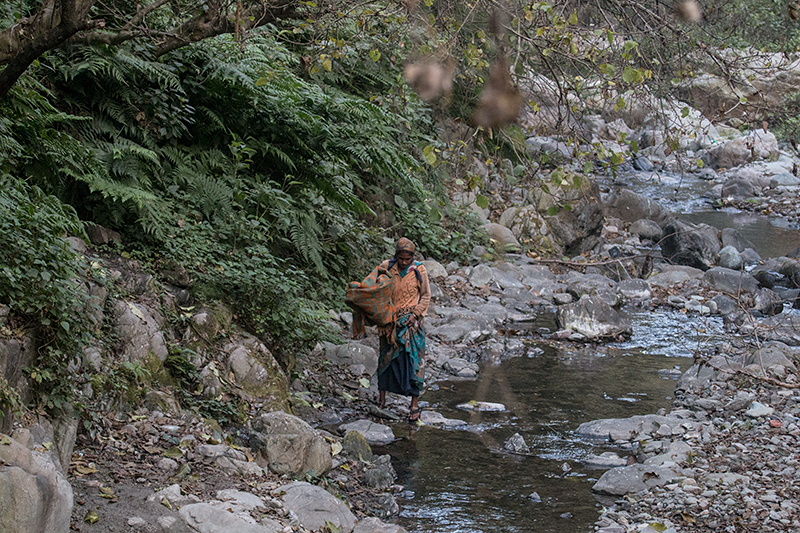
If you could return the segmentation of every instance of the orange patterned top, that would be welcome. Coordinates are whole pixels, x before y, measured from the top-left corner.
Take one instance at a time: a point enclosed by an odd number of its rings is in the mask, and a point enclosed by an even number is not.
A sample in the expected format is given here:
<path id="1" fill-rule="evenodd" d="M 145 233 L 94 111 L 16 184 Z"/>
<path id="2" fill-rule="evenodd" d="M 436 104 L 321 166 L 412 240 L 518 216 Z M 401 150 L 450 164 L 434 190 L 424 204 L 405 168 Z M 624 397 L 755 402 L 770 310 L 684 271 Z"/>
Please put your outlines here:
<path id="1" fill-rule="evenodd" d="M 405 276 L 401 278 L 399 274 L 399 268 L 396 263 L 389 269 L 389 261 L 384 261 L 381 266 L 388 269 L 392 276 L 393 287 L 392 300 L 396 310 L 396 316 L 399 317 L 409 312 L 413 312 L 418 319 L 424 317 L 427 313 L 431 298 L 430 286 L 427 272 L 424 266 L 420 262 L 414 261 L 407 271 Z M 417 279 L 414 269 L 418 271 L 421 279 Z"/>

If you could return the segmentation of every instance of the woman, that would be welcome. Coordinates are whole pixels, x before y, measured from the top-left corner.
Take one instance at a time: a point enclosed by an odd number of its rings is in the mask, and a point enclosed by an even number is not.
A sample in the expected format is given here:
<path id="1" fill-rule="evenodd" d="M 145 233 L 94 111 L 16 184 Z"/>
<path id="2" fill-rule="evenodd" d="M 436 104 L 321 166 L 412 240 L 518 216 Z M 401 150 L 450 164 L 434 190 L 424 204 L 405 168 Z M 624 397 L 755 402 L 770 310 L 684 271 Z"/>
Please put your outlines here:
<path id="1" fill-rule="evenodd" d="M 387 391 L 398 394 L 411 397 L 409 422 L 415 423 L 419 421 L 421 410 L 418 404 L 418 399 L 424 384 L 424 364 L 425 336 L 422 318 L 426 315 L 430 302 L 430 289 L 428 277 L 425 267 L 419 262 L 414 261 L 415 244 L 407 238 L 402 238 L 397 241 L 394 258 L 381 264 L 392 276 L 392 302 L 396 311 L 394 323 L 380 328 L 380 354 L 378 370 L 378 381 L 380 406 L 385 408 Z"/>

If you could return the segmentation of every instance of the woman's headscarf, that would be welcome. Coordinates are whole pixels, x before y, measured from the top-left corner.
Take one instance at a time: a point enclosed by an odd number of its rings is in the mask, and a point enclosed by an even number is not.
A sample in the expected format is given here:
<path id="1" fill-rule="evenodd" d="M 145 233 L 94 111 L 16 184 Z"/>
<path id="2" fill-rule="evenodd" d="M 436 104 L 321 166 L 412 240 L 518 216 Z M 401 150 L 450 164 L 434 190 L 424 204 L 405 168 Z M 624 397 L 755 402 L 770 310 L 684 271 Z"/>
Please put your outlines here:
<path id="1" fill-rule="evenodd" d="M 402 252 L 408 252 L 414 255 L 415 251 L 415 246 L 413 242 L 407 238 L 403 237 L 397 240 L 396 247 L 395 256 Z"/>

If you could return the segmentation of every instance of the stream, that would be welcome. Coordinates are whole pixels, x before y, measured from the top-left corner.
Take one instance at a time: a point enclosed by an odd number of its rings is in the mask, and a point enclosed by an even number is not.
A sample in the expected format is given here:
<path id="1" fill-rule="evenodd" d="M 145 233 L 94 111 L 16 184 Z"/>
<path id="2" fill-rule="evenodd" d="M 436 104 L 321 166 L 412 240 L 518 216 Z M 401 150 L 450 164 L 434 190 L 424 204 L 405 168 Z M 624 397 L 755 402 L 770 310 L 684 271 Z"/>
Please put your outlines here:
<path id="1" fill-rule="evenodd" d="M 678 371 L 685 371 L 692 363 L 693 349 L 714 340 L 723 331 L 720 318 L 689 319 L 683 314 L 667 309 L 647 310 L 623 308 L 622 312 L 633 322 L 634 332 L 629 341 L 601 346 L 574 346 L 562 349 L 531 343 L 525 356 L 483 366 L 476 381 L 437 382 L 420 399 L 446 417 L 464 420 L 469 425 L 456 429 L 395 427 L 398 439 L 378 453 L 391 453 L 399 482 L 406 490 L 397 498 L 402 510 L 397 522 L 411 533 L 536 532 L 591 531 L 603 505 L 590 490 L 603 471 L 585 467 L 581 461 L 589 455 L 612 451 L 625 458 L 630 450 L 578 439 L 573 433 L 580 423 L 600 418 L 622 418 L 670 408 Z M 711 185 L 697 178 L 636 171 L 609 186 L 624 186 L 661 200 L 662 205 L 688 222 L 703 222 L 719 228 L 737 228 L 765 258 L 783 255 L 800 244 L 800 231 L 767 217 L 734 210 L 715 211 L 702 195 Z M 455 406 L 471 400 L 503 403 L 508 410 L 502 413 L 461 411 Z M 530 447 L 531 455 L 523 456 L 503 452 L 503 443 L 518 432 Z"/>

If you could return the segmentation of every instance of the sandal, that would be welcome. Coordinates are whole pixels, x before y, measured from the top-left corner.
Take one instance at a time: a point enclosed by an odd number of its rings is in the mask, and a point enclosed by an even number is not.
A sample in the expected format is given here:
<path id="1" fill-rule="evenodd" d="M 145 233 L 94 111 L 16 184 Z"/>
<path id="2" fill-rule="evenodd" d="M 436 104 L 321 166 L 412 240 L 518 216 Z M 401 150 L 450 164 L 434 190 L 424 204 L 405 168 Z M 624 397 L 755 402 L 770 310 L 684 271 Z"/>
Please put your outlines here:
<path id="1" fill-rule="evenodd" d="M 420 420 L 422 409 L 420 408 L 416 408 L 410 410 L 408 418 L 408 422 L 412 424 L 417 424 L 421 421 Z"/>

